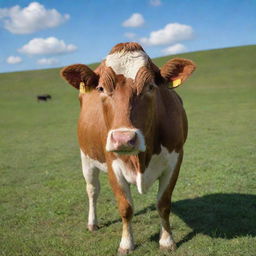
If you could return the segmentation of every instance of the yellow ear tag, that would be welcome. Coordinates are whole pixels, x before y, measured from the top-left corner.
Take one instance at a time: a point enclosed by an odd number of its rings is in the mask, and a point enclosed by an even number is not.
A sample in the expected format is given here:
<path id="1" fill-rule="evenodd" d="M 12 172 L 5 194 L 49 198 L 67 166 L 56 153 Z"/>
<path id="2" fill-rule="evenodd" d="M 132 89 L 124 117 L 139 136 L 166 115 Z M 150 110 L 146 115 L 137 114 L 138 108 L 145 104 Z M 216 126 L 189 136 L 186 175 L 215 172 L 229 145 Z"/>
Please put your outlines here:
<path id="1" fill-rule="evenodd" d="M 178 87 L 182 82 L 181 79 L 177 79 L 173 81 L 172 84 L 172 88 Z"/>
<path id="2" fill-rule="evenodd" d="M 90 87 L 89 86 L 85 86 L 84 82 L 80 82 L 80 89 L 79 87 L 80 91 L 79 89 L 80 93 L 81 94 L 82 94 L 90 92 Z"/>
<path id="3" fill-rule="evenodd" d="M 85 93 L 85 84 L 82 82 L 80 82 L 80 88 L 79 89 L 81 90 L 79 90 L 81 94 Z"/>

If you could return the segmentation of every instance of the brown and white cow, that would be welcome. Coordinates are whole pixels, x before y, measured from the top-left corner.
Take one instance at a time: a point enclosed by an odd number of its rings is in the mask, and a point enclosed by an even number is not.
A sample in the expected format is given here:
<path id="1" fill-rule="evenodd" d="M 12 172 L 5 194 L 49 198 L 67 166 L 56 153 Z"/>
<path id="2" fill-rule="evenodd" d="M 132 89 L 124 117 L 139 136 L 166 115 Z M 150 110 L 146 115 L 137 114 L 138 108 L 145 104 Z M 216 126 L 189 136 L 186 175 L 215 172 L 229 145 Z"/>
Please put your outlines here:
<path id="1" fill-rule="evenodd" d="M 130 184 L 136 185 L 139 193 L 145 193 L 155 181 L 159 180 L 159 188 L 157 198 L 157 207 L 161 220 L 160 248 L 175 250 L 175 243 L 172 237 L 169 219 L 172 192 L 176 183 L 183 156 L 183 148 L 187 135 L 187 118 L 180 98 L 170 85 L 175 86 L 185 81 L 195 69 L 195 64 L 189 60 L 178 58 L 170 60 L 160 69 L 154 64 L 139 44 L 130 42 L 116 45 L 102 63 L 93 71 L 85 65 L 81 64 L 72 65 L 63 69 L 61 75 L 74 87 L 80 90 L 79 98 L 81 109 L 78 127 L 78 135 L 81 152 L 82 166 L 83 172 L 87 185 L 87 190 L 89 201 L 88 229 L 92 231 L 98 229 L 96 210 L 96 202 L 100 191 L 99 174 L 100 170 L 108 173 L 109 180 L 117 201 L 123 225 L 122 236 L 119 248 L 119 253 L 128 253 L 134 249 L 134 242 L 131 222 L 134 210 L 130 190 Z"/>

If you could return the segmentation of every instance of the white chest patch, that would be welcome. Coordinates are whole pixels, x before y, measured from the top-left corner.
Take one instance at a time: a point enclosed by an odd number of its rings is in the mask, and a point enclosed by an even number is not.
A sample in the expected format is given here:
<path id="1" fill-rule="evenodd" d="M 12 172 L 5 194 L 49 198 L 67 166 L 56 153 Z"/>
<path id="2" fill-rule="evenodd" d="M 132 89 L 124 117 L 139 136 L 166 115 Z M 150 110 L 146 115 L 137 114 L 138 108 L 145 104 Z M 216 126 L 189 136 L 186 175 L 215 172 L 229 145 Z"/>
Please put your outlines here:
<path id="1" fill-rule="evenodd" d="M 125 76 L 126 78 L 130 78 L 135 79 L 137 73 L 140 68 L 147 65 L 148 59 L 148 57 L 146 53 L 142 51 L 134 51 L 132 52 L 118 52 L 111 54 L 106 57 L 106 66 L 112 68 L 116 74 L 121 74 Z"/>
<path id="2" fill-rule="evenodd" d="M 166 148 L 162 147 L 162 152 L 158 155 L 154 155 L 151 159 L 150 163 L 148 167 L 144 173 L 135 173 L 127 168 L 127 167 L 121 159 L 117 159 L 113 161 L 112 166 L 118 181 L 120 185 L 125 182 L 136 185 L 139 193 L 142 194 L 147 192 L 147 191 L 153 184 L 158 178 L 161 183 L 160 191 L 159 196 L 165 190 L 169 183 L 171 177 L 176 166 L 179 154 L 174 151 L 173 150 L 170 154 Z"/>
<path id="3" fill-rule="evenodd" d="M 124 162 L 120 159 L 115 159 L 112 163 L 112 167 L 118 180 L 121 185 L 123 179 L 127 180 L 125 181 L 131 184 L 136 184 L 136 173 L 135 173 L 131 170 L 128 169 Z"/>
<path id="4" fill-rule="evenodd" d="M 166 148 L 162 147 L 161 149 L 161 153 L 158 155 L 153 155 L 153 157 L 152 157 L 149 165 L 145 172 L 141 174 L 141 173 L 137 174 L 136 184 L 137 186 L 138 191 L 142 194 L 146 192 L 152 185 L 156 180 L 162 177 L 165 177 L 166 184 L 163 184 L 163 187 L 166 187 L 169 183 L 169 181 L 176 166 L 179 154 L 173 150 L 170 154 L 169 152 Z"/>

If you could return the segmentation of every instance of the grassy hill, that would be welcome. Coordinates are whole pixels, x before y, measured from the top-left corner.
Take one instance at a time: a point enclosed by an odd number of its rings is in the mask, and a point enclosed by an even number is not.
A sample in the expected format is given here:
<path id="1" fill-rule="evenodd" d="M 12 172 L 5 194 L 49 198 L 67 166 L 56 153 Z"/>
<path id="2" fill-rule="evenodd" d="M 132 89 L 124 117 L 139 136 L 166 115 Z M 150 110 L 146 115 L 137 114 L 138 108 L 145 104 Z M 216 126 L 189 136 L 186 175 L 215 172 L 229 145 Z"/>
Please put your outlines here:
<path id="1" fill-rule="evenodd" d="M 77 98 L 77 91 L 60 79 L 58 69 L 0 74 L 0 165 L 1 171 L 0 206 L 1 226 L 0 255 L 84 255 L 88 256 L 103 255 L 115 255 L 121 233 L 121 224 L 113 195 L 108 184 L 106 175 L 101 175 L 102 188 L 98 208 L 100 229 L 97 233 L 91 234 L 86 230 L 87 200 L 84 181 L 82 176 L 76 132 L 76 125 L 79 112 L 79 104 Z M 198 256 L 217 255 L 242 256 L 255 255 L 256 247 L 256 176 L 255 171 L 256 159 L 256 45 L 182 54 L 179 57 L 189 58 L 196 62 L 198 68 L 189 81 L 176 90 L 182 96 L 189 120 L 189 136 L 185 148 L 185 155 L 180 176 L 173 197 L 173 212 L 171 219 L 175 239 L 178 244 L 178 249 L 173 255 L 194 255 Z M 158 251 L 159 218 L 154 206 L 157 187 L 156 185 L 145 195 L 141 196 L 133 189 L 135 208 L 135 216 L 133 221 L 137 250 L 131 255 L 166 255 Z M 36 94 L 49 93 L 54 98 L 49 102 L 36 103 Z M 171 57 L 155 58 L 155 63 L 161 66 Z"/>

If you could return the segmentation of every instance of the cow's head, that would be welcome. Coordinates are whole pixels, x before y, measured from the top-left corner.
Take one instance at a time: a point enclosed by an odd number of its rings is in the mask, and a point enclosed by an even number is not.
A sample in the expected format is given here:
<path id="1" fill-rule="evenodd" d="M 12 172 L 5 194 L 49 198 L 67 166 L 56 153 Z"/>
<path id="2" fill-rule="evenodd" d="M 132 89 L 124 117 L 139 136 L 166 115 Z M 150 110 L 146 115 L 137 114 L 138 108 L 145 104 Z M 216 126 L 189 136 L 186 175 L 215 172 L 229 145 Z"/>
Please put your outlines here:
<path id="1" fill-rule="evenodd" d="M 160 69 L 154 64 L 138 43 L 121 43 L 114 47 L 106 58 L 94 72 L 85 65 L 79 64 L 66 67 L 62 71 L 62 75 L 71 85 L 80 90 L 80 97 L 83 97 L 83 93 L 96 93 L 101 100 L 106 125 L 108 132 L 106 140 L 106 151 L 129 155 L 136 154 L 145 151 L 150 142 L 156 128 L 157 101 L 156 100 L 159 95 L 159 91 L 161 87 L 168 87 L 171 83 L 175 86 L 183 82 L 188 78 L 195 68 L 195 66 L 192 61 L 178 58 L 170 60 Z"/>

